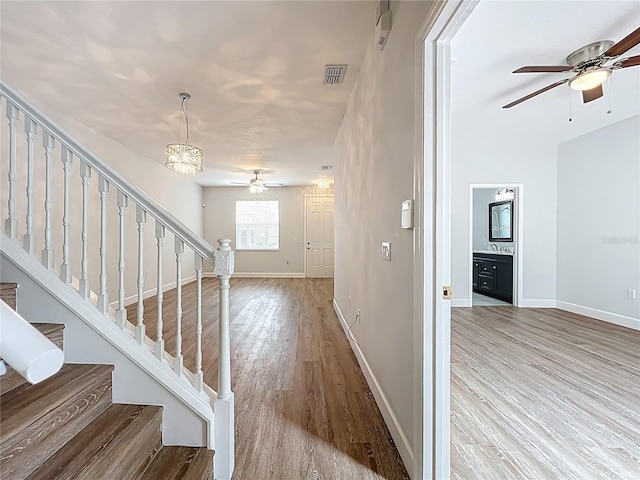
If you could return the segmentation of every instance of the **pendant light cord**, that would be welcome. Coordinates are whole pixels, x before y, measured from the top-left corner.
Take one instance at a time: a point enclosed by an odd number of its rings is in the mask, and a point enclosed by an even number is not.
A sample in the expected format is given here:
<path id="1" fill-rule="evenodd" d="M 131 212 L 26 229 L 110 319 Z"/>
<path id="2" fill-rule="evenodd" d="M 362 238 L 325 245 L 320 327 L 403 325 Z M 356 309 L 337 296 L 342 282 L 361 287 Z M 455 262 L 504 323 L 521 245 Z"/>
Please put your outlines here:
<path id="1" fill-rule="evenodd" d="M 185 144 L 189 144 L 189 130 L 188 109 L 188 104 L 185 106 L 187 99 L 188 98 L 183 98 L 181 107 L 185 117 L 186 129 L 186 139 Z"/>

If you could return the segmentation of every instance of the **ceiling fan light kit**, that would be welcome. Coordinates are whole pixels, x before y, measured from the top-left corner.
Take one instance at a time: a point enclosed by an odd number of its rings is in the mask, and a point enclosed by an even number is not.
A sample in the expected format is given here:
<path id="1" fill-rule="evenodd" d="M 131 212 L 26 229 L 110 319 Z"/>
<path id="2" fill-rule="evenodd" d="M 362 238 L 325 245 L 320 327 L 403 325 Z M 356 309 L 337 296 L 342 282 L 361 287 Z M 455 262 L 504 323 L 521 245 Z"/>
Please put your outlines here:
<path id="1" fill-rule="evenodd" d="M 640 65 L 640 55 L 619 59 L 619 57 L 640 43 L 640 28 L 639 27 L 617 43 L 609 40 L 603 40 L 586 45 L 568 55 L 566 59 L 567 66 L 523 66 L 512 73 L 565 73 L 570 72 L 575 73 L 574 77 L 558 81 L 501 107 L 506 109 L 510 108 L 567 82 L 571 89 L 582 92 L 583 103 L 588 103 L 603 96 L 602 84 L 608 79 L 614 70 L 622 69 Z"/>
<path id="2" fill-rule="evenodd" d="M 611 74 L 611 68 L 602 68 L 592 67 L 572 78 L 569 82 L 569 87 L 578 91 L 584 91 L 591 90 L 600 86 L 608 79 Z"/>
<path id="3" fill-rule="evenodd" d="M 199 173 L 203 171 L 204 155 L 202 149 L 189 144 L 189 122 L 188 118 L 187 101 L 192 97 L 187 93 L 180 93 L 181 103 L 181 110 L 185 117 L 186 129 L 186 138 L 184 143 L 174 143 L 166 145 L 165 150 L 165 167 L 179 174 L 187 175 L 191 175 Z M 180 123 L 177 136 L 180 137 Z"/>
<path id="4" fill-rule="evenodd" d="M 250 193 L 256 194 L 264 192 L 269 190 L 269 187 L 280 187 L 285 186 L 281 183 L 266 183 L 261 179 L 257 176 L 260 174 L 260 170 L 254 170 L 253 173 L 256 178 L 252 178 L 248 184 L 247 183 L 231 182 L 232 184 L 237 185 L 248 186 Z"/>

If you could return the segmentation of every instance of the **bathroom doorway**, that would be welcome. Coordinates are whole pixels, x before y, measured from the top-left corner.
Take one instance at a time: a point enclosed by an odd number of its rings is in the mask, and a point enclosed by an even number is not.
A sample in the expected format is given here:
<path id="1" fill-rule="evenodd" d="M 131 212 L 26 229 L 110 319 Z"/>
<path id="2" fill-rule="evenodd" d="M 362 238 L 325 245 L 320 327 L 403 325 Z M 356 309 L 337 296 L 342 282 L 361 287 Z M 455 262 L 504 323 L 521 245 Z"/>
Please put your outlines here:
<path id="1" fill-rule="evenodd" d="M 522 233 L 524 189 L 522 184 L 471 184 L 470 189 L 470 206 L 469 249 L 471 262 L 469 266 L 469 292 L 470 306 L 517 306 L 522 304 L 522 283 L 523 237 Z"/>

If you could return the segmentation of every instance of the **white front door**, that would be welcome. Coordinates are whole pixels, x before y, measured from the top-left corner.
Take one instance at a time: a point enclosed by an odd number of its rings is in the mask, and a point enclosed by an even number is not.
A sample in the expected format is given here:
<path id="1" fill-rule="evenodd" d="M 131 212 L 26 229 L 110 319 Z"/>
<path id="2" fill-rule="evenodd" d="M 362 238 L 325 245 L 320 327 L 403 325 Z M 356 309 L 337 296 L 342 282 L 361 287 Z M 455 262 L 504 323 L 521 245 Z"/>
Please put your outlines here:
<path id="1" fill-rule="evenodd" d="M 334 196 L 306 196 L 306 277 L 333 277 L 334 272 L 333 265 L 334 250 L 333 252 Z"/>

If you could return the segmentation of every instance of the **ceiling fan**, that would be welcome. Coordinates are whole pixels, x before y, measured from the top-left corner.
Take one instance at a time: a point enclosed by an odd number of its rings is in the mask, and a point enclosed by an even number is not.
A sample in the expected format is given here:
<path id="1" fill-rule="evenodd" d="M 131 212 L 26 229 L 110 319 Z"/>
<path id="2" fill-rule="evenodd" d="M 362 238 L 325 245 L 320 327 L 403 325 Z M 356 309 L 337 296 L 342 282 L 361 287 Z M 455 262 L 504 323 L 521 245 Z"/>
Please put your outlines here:
<path id="1" fill-rule="evenodd" d="M 602 85 L 614 70 L 636 66 L 640 65 L 640 55 L 615 60 L 626 52 L 640 43 L 640 27 L 616 43 L 609 40 L 598 41 L 582 47 L 569 55 L 566 59 L 567 65 L 551 66 L 523 66 L 512 73 L 558 73 L 571 72 L 576 74 L 572 77 L 558 81 L 501 107 L 510 108 L 558 86 L 568 83 L 570 88 L 582 92 L 583 103 L 587 103 L 603 96 Z M 614 63 L 606 64 L 614 59 Z"/>
<path id="2" fill-rule="evenodd" d="M 261 179 L 257 176 L 260 174 L 260 170 L 254 170 L 253 173 L 256 177 L 251 179 L 249 183 L 230 182 L 235 185 L 249 186 L 250 193 L 260 193 L 266 191 L 271 187 L 281 187 L 284 185 L 281 183 L 266 183 Z"/>

